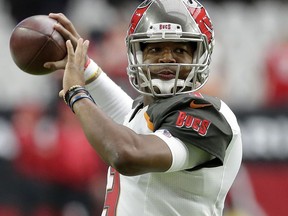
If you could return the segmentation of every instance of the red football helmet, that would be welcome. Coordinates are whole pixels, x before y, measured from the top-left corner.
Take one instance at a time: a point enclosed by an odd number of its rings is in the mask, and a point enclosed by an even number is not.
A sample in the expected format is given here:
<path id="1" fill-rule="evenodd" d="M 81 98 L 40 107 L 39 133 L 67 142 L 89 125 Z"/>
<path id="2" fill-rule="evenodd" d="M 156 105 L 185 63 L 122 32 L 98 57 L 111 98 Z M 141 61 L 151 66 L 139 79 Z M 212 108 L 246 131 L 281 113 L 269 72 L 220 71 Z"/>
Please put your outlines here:
<path id="1" fill-rule="evenodd" d="M 209 73 L 209 65 L 211 60 L 211 56 L 214 44 L 214 35 L 213 26 L 206 10 L 200 3 L 195 0 L 147 0 L 140 4 L 132 16 L 131 22 L 127 34 L 126 43 L 128 50 L 128 66 L 127 71 L 131 85 L 140 93 L 157 97 L 162 97 L 185 93 L 189 92 L 193 92 L 201 88 L 207 81 Z M 143 64 L 142 57 L 141 43 L 168 42 L 185 42 L 189 43 L 194 42 L 197 47 L 193 56 L 193 61 L 189 64 L 175 63 Z M 175 79 L 169 80 L 151 79 L 150 68 L 156 65 L 162 65 L 166 67 L 172 67 L 177 68 Z M 179 79 L 179 73 L 184 66 L 188 66 L 192 69 L 188 76 L 184 79 Z"/>

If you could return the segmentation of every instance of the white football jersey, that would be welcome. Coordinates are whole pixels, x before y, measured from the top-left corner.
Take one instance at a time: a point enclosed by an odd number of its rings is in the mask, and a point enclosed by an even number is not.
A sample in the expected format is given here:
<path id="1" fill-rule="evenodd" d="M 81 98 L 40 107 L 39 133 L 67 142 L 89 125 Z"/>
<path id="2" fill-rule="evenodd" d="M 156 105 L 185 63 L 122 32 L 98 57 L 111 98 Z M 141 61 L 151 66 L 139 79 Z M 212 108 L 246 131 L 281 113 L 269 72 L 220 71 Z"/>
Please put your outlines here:
<path id="1" fill-rule="evenodd" d="M 175 137 L 183 142 L 187 147 L 192 146 L 200 149 L 212 155 L 211 160 L 196 166 L 177 170 L 158 173 L 151 173 L 135 176 L 125 176 L 120 174 L 114 169 L 110 167 L 108 172 L 107 181 L 107 190 L 106 199 L 102 216 L 222 216 L 225 198 L 235 178 L 240 167 L 242 156 L 242 145 L 240 129 L 234 114 L 223 101 L 213 97 L 195 95 L 191 95 L 186 96 L 182 95 L 159 101 L 149 106 L 141 107 L 141 104 L 137 106 L 126 116 L 125 125 L 140 134 L 150 134 L 162 132 L 168 138 Z M 147 115 L 149 118 L 150 124 L 147 123 Z M 191 151 L 190 158 L 193 155 Z"/>

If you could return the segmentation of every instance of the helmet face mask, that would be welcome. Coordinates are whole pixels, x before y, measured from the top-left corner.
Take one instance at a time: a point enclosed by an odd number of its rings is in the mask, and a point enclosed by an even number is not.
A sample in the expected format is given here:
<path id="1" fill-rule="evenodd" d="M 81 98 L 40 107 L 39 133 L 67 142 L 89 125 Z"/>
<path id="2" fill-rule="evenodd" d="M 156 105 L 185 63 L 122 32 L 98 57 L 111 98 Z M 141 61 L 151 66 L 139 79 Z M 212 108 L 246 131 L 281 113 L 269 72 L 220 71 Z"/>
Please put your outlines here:
<path id="1" fill-rule="evenodd" d="M 206 11 L 201 4 L 195 1 L 179 0 L 147 0 L 140 5 L 133 14 L 126 41 L 128 52 L 128 66 L 127 71 L 130 83 L 136 90 L 142 94 L 158 97 L 168 97 L 174 95 L 193 92 L 201 88 L 207 81 L 209 73 L 209 65 L 211 60 L 211 56 L 214 43 L 214 34 L 211 22 Z M 194 50 L 192 62 L 178 63 L 158 63 L 148 64 L 143 63 L 143 44 L 150 43 L 160 43 L 163 42 L 172 42 L 191 43 L 197 48 Z M 158 67 L 171 68 L 175 73 L 175 79 L 167 80 L 154 79 L 150 71 Z M 186 77 L 182 77 L 182 69 L 190 70 Z M 204 27 L 203 32 L 203 20 L 208 23 Z M 198 15 L 193 16 L 193 12 Z"/>

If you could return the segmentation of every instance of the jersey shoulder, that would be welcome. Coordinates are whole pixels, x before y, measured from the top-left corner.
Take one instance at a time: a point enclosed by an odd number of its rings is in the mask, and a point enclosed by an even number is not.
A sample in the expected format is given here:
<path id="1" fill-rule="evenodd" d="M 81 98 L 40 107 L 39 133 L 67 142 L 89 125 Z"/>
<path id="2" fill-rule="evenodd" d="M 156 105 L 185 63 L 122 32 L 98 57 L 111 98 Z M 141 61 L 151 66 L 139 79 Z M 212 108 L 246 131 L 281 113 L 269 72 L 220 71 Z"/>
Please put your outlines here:
<path id="1" fill-rule="evenodd" d="M 196 115 L 200 117 L 206 114 L 214 115 L 218 115 L 221 107 L 221 100 L 215 97 L 199 94 L 201 93 L 192 93 L 190 94 L 185 94 L 163 99 L 156 100 L 153 104 L 149 105 L 147 112 L 147 114 L 152 122 L 154 127 L 154 130 L 158 128 L 165 118 L 173 113 L 177 112 L 178 113 L 182 111 Z"/>
<path id="2" fill-rule="evenodd" d="M 166 129 L 174 136 L 178 138 L 188 145 L 194 145 L 218 158 L 221 163 L 224 161 L 225 151 L 231 141 L 233 133 L 229 123 L 220 111 L 222 102 L 219 98 L 201 94 L 199 93 L 193 93 L 191 94 L 179 95 L 169 98 L 163 99 L 159 99 L 149 106 L 145 114 L 148 126 L 151 130 L 155 131 L 159 129 Z"/>

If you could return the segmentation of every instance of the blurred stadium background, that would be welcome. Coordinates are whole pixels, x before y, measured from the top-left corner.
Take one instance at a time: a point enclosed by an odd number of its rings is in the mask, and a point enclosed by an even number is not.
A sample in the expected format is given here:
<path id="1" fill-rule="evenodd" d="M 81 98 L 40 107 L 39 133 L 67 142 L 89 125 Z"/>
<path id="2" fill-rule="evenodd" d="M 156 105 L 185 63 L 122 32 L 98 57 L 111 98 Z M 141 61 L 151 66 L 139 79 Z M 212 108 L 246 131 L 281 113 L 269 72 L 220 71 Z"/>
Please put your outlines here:
<path id="1" fill-rule="evenodd" d="M 124 42 L 128 21 L 139 0 L 25 0 L 0 0 L 0 164 L 0 216 L 99 216 L 103 204 L 106 166 L 87 143 L 77 122 L 73 119 L 72 114 L 57 97 L 61 84 L 62 70 L 46 76 L 34 76 L 21 72 L 12 61 L 9 50 L 9 38 L 12 30 L 17 23 L 28 16 L 53 12 L 63 12 L 72 20 L 81 35 L 91 40 L 90 55 L 107 73 L 134 98 L 136 93 L 130 87 L 126 77 L 126 50 Z M 226 203 L 225 216 L 286 216 L 288 199 L 288 65 L 288 30 L 286 26 L 288 21 L 288 2 L 278 0 L 214 1 L 203 0 L 202 3 L 206 6 L 214 24 L 216 40 L 210 79 L 203 91 L 218 96 L 228 103 L 238 116 L 243 135 L 244 153 L 243 164 L 237 179 L 230 192 Z"/>

